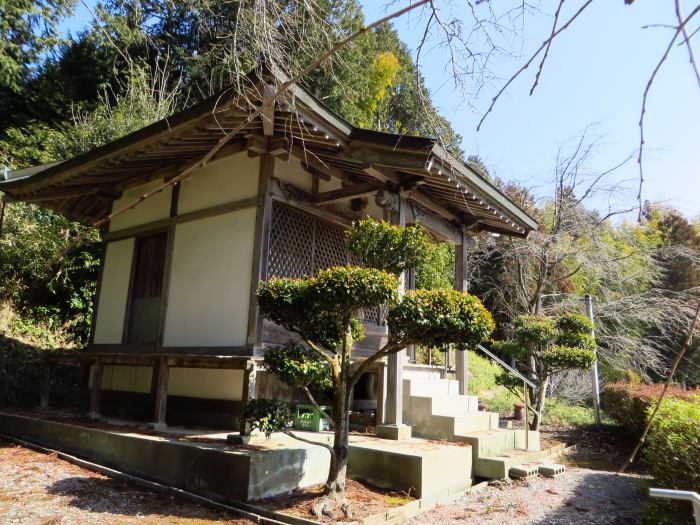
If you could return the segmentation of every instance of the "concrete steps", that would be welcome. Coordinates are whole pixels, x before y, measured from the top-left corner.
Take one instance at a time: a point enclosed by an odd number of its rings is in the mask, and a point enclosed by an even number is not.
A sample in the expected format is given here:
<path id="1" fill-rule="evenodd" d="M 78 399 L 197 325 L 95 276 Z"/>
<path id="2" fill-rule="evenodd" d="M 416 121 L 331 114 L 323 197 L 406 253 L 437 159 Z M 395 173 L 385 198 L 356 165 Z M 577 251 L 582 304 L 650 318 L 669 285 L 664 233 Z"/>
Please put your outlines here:
<path id="1" fill-rule="evenodd" d="M 473 476 L 500 479 L 507 477 L 511 468 L 522 466 L 541 457 L 540 448 L 539 432 L 529 431 L 526 451 L 525 431 L 501 427 L 498 413 L 478 411 L 478 397 L 459 395 L 457 381 L 438 379 L 405 379 L 404 383 L 403 396 L 403 418 L 405 423 L 412 426 L 413 436 L 467 443 L 472 447 Z"/>

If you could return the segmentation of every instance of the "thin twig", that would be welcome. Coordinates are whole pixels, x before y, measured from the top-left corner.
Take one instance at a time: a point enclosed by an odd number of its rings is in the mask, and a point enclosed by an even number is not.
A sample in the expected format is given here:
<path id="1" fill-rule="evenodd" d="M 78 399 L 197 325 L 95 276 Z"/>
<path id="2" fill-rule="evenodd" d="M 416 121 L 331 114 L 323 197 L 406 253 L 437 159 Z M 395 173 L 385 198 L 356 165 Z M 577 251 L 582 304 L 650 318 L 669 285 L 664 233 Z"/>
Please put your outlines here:
<path id="1" fill-rule="evenodd" d="M 539 82 L 540 77 L 543 70 L 544 65 L 548 56 L 555 33 L 561 10 L 565 0 L 560 0 L 559 4 L 555 13 L 551 33 L 550 38 L 545 50 L 544 55 L 540 64 L 532 87 L 529 94 L 531 97 L 533 93 Z"/>
<path id="2" fill-rule="evenodd" d="M 551 36 L 546 40 L 542 44 L 524 65 L 506 82 L 495 96 L 494 96 L 488 109 L 481 119 L 477 127 L 478 132 L 487 117 L 492 111 L 496 103 L 511 83 L 523 72 L 530 66 L 535 59 L 548 45 L 548 44 L 562 32 L 567 29 L 584 10 L 591 4 L 593 0 L 587 0 L 571 18 Z"/>
<path id="3" fill-rule="evenodd" d="M 687 31 L 687 27 L 683 23 L 683 18 L 680 0 L 676 0 L 675 4 L 676 8 L 676 13 L 678 20 L 679 24 L 684 25 L 682 30 L 684 38 L 683 42 L 686 46 L 689 54 L 689 59 L 694 71 L 699 86 L 700 88 L 700 71 L 697 63 L 695 58 L 694 51 L 692 45 L 690 41 L 690 37 Z"/>
<path id="4" fill-rule="evenodd" d="M 642 218 L 642 190 L 644 181 L 643 162 L 644 136 L 644 122 L 648 97 L 650 90 L 659 71 L 667 59 L 672 48 L 679 35 L 684 32 L 686 26 L 689 20 L 693 18 L 700 10 L 700 5 L 698 5 L 685 20 L 681 20 L 663 55 L 654 69 L 646 85 L 643 96 L 641 112 L 639 123 L 640 133 L 640 143 L 639 152 L 637 160 L 639 168 L 639 186 L 637 198 L 638 204 L 638 221 L 641 222 Z"/>

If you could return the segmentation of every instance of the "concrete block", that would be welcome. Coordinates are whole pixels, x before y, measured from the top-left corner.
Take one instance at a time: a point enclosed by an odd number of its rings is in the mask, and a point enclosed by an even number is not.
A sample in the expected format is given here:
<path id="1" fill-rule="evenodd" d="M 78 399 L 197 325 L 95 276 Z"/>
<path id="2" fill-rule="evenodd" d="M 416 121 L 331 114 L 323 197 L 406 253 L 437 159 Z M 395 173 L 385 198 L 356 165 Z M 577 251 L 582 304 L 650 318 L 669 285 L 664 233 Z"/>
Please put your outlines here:
<path id="1" fill-rule="evenodd" d="M 524 464 L 518 465 L 510 468 L 508 472 L 511 478 L 522 479 L 533 477 L 538 475 L 538 469 L 539 465 L 531 463 Z"/>
<path id="2" fill-rule="evenodd" d="M 552 478 L 558 475 L 563 473 L 565 470 L 565 466 L 560 464 L 549 463 L 547 464 L 539 465 L 539 474 L 543 475 L 543 476 Z"/>
<path id="3" fill-rule="evenodd" d="M 405 425 L 378 425 L 376 428 L 376 435 L 381 438 L 395 440 L 406 440 L 411 438 L 412 432 L 411 426 Z"/>

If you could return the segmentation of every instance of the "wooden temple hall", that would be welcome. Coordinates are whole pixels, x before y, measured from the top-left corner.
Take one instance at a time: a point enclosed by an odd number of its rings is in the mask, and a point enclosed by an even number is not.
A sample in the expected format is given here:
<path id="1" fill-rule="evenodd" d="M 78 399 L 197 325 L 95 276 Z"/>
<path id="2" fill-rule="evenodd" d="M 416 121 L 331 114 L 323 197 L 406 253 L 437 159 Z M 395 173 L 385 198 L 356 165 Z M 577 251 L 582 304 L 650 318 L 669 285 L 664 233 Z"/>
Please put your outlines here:
<path id="1" fill-rule="evenodd" d="M 241 92 L 213 98 L 106 145 L 69 160 L 10 172 L 0 184 L 5 200 L 35 203 L 92 224 L 167 182 L 198 161 L 227 134 L 240 128 L 204 167 L 112 219 L 103 228 L 103 249 L 90 344 L 82 351 L 56 353 L 52 359 L 89 365 L 90 413 L 141 419 L 159 424 L 193 424 L 237 428 L 242 405 L 253 396 L 296 398 L 260 366 L 263 347 L 288 341 L 291 335 L 264 319 L 256 311 L 255 291 L 260 281 L 275 276 L 301 277 L 315 274 L 320 269 L 348 262 L 343 231 L 356 219 L 368 216 L 404 225 L 422 223 L 434 241 L 456 244 L 455 287 L 466 289 L 465 260 L 471 237 L 481 231 L 523 237 L 537 226 L 533 220 L 476 171 L 429 138 L 402 136 L 355 128 L 297 86 L 275 101 L 271 95 L 281 80 L 273 75 L 251 79 Z M 414 375 L 425 371 L 403 354 L 378 365 L 357 387 L 354 400 L 358 409 L 376 410 L 377 424 L 402 425 L 402 375 L 405 369 Z M 380 326 L 378 312 L 364 311 L 367 336 L 355 353 L 357 359 L 380 342 L 387 328 Z M 466 391 L 466 364 L 463 358 L 455 364 L 461 392 Z M 48 370 L 42 394 L 42 405 L 50 405 Z"/>

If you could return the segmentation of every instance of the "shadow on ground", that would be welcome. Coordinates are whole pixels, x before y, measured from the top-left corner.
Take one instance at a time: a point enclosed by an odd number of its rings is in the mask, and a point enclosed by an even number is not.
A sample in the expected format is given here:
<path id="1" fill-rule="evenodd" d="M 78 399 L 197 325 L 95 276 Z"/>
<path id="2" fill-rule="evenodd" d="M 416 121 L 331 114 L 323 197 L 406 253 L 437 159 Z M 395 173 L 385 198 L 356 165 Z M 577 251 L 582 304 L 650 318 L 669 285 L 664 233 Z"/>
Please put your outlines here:
<path id="1" fill-rule="evenodd" d="M 229 519 L 233 517 L 200 506 L 194 503 L 187 502 L 165 495 L 139 489 L 120 481 L 107 478 L 103 478 L 83 476 L 75 476 L 60 480 L 47 487 L 47 493 L 69 498 L 67 505 L 94 513 L 107 513 L 132 516 L 149 516 L 210 519 Z"/>

